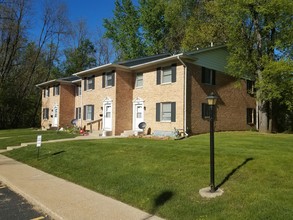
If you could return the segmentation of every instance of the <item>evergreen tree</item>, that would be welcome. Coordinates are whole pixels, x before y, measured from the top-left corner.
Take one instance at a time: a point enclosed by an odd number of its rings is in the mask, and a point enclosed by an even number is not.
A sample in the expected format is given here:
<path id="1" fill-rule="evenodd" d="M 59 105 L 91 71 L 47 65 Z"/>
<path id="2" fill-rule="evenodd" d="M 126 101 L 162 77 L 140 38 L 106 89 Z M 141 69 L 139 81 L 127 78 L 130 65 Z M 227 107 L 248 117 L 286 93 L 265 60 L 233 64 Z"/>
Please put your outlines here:
<path id="1" fill-rule="evenodd" d="M 114 17 L 111 19 L 104 19 L 104 26 L 106 29 L 105 36 L 113 41 L 114 46 L 118 53 L 118 59 L 129 59 L 141 57 L 145 55 L 144 48 L 141 38 L 140 29 L 139 16 L 138 12 L 133 4 L 131 0 L 116 0 L 115 3 Z"/>

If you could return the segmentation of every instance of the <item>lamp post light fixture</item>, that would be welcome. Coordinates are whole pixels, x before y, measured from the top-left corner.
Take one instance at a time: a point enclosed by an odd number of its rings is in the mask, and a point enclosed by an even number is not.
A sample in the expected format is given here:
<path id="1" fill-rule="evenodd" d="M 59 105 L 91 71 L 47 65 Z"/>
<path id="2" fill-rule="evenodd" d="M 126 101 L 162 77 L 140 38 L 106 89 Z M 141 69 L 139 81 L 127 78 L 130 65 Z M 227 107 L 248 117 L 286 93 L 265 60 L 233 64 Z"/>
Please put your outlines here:
<path id="1" fill-rule="evenodd" d="M 210 192 L 214 192 L 217 190 L 215 186 L 214 169 L 215 171 L 214 166 L 214 108 L 216 104 L 217 100 L 217 96 L 214 95 L 214 93 L 212 93 L 206 98 L 210 109 L 210 188 L 211 186 Z"/>

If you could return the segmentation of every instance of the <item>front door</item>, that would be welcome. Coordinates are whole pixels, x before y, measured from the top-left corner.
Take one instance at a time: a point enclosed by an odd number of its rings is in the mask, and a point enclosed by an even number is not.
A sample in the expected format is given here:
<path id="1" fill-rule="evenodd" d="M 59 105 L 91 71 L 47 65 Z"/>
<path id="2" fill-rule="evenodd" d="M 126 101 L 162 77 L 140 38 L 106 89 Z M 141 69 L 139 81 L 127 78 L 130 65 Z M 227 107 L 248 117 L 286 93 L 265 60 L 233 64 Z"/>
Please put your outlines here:
<path id="1" fill-rule="evenodd" d="M 52 123 L 52 127 L 58 127 L 58 105 L 55 105 L 53 108 L 53 112 Z"/>
<path id="2" fill-rule="evenodd" d="M 144 109 L 143 104 L 138 102 L 139 103 L 134 103 L 133 120 L 133 130 L 137 131 L 141 131 L 143 130 L 138 127 L 138 126 L 140 123 L 144 121 Z"/>
<path id="3" fill-rule="evenodd" d="M 103 117 L 103 130 L 110 131 L 112 131 L 112 103 L 104 103 L 104 105 L 103 110 L 104 108 Z"/>

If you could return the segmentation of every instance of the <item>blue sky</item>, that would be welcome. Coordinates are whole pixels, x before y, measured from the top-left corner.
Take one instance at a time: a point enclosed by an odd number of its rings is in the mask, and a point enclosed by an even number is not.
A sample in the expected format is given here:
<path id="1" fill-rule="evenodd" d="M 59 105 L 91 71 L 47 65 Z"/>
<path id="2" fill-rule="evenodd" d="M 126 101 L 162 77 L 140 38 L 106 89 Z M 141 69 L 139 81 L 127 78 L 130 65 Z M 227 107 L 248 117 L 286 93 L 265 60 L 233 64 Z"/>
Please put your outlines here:
<path id="1" fill-rule="evenodd" d="M 103 26 L 103 19 L 106 18 L 111 18 L 113 14 L 113 11 L 115 7 L 115 3 L 114 5 L 115 0 L 63 0 L 63 2 L 67 4 L 68 10 L 68 14 L 71 21 L 76 21 L 82 19 L 84 19 L 87 23 L 90 30 L 91 31 L 95 31 L 97 27 L 102 28 Z"/>
<path id="2" fill-rule="evenodd" d="M 87 23 L 90 31 L 93 32 L 99 27 L 101 30 L 103 27 L 103 19 L 106 18 L 112 18 L 113 16 L 113 11 L 115 8 L 115 0 L 63 0 L 61 1 L 67 4 L 67 5 L 69 17 L 71 21 L 76 21 L 82 19 L 86 20 Z M 138 0 L 131 0 L 133 1 L 136 6 L 138 1 Z"/>

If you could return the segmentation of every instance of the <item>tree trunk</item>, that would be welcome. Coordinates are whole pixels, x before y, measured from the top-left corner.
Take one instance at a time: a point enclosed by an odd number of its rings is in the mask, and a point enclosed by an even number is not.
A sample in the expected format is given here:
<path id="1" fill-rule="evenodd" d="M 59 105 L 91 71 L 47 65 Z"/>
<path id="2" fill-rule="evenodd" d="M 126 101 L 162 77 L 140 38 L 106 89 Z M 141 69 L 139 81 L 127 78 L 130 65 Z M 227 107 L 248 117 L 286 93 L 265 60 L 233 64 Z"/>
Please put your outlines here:
<path id="1" fill-rule="evenodd" d="M 273 126 L 272 115 L 272 105 L 270 102 L 258 101 L 258 107 L 259 132 L 267 133 L 271 133 L 272 131 Z"/>

